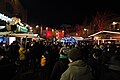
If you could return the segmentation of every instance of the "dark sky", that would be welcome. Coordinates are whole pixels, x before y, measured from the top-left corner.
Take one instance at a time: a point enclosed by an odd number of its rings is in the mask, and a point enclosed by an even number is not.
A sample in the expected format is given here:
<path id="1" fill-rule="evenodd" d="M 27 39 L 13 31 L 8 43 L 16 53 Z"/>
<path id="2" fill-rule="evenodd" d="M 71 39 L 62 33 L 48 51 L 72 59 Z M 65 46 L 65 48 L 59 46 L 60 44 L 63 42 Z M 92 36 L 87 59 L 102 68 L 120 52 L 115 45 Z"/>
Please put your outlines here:
<path id="1" fill-rule="evenodd" d="M 84 0 L 21 0 L 24 6 L 28 11 L 28 23 L 43 24 L 50 26 L 62 24 L 75 24 L 79 23 L 80 24 L 86 19 L 90 20 L 92 16 L 94 16 L 96 13 L 96 11 L 104 11 L 102 12 L 106 11 L 117 14 L 120 14 L 120 10 L 119 3 L 114 0 L 113 1 L 109 0 L 105 1 L 107 0 L 101 1 L 103 0 L 98 1 L 100 0 L 93 0 L 95 1 L 89 0 L 90 1 Z"/>

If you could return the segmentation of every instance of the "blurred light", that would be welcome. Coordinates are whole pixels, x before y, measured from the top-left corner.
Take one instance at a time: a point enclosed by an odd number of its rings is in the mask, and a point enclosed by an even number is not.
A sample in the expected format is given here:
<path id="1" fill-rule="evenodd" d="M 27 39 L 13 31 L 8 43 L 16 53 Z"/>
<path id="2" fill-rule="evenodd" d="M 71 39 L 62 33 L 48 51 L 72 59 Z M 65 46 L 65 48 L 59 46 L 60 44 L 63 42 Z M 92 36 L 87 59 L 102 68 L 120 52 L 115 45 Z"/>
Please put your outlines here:
<path id="1" fill-rule="evenodd" d="M 64 30 L 62 30 L 62 33 L 64 33 Z"/>
<path id="2" fill-rule="evenodd" d="M 84 31 L 87 31 L 86 27 L 85 29 L 84 27 Z"/>
<path id="3" fill-rule="evenodd" d="M 98 37 L 94 37 L 94 40 L 98 40 L 100 38 Z"/>
<path id="4" fill-rule="evenodd" d="M 120 30 L 120 29 L 116 29 L 119 30 Z"/>
<path id="5" fill-rule="evenodd" d="M 29 29 L 32 29 L 32 27 L 29 27 Z"/>
<path id="6" fill-rule="evenodd" d="M 46 30 L 48 30 L 48 27 L 46 27 Z"/>
<path id="7" fill-rule="evenodd" d="M 111 23 L 114 25 L 115 25 L 118 23 L 116 22 Z"/>
<path id="8" fill-rule="evenodd" d="M 54 32 L 54 29 L 52 29 L 52 32 Z"/>
<path id="9" fill-rule="evenodd" d="M 33 30 L 30 30 L 31 33 Z"/>
<path id="10" fill-rule="evenodd" d="M 76 36 L 78 36 L 78 33 L 76 33 Z"/>
<path id="11" fill-rule="evenodd" d="M 112 42 L 108 41 L 109 44 L 112 44 L 110 43 Z"/>
<path id="12" fill-rule="evenodd" d="M 36 29 L 37 28 L 40 26 L 36 25 Z"/>
<path id="13" fill-rule="evenodd" d="M 6 27 L 4 26 L 0 26 L 0 29 L 4 29 Z"/>

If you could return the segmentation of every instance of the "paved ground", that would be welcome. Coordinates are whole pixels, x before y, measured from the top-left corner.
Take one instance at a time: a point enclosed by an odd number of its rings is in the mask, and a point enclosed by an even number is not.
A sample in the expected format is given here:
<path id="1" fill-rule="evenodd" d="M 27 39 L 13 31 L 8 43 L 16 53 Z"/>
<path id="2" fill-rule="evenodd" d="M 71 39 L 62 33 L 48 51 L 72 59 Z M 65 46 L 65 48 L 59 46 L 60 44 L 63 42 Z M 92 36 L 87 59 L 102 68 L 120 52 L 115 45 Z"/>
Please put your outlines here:
<path id="1" fill-rule="evenodd" d="M 33 73 L 32 71 L 26 71 L 28 72 L 20 73 L 16 74 L 11 80 L 40 80 L 40 77 L 38 72 L 34 73 L 36 72 Z"/>
<path id="2" fill-rule="evenodd" d="M 39 73 L 40 72 L 32 72 L 31 70 L 25 71 L 27 72 L 17 73 L 16 74 L 15 69 L 14 65 L 10 64 L 2 64 L 4 65 L 0 65 L 0 80 L 40 80 Z"/>

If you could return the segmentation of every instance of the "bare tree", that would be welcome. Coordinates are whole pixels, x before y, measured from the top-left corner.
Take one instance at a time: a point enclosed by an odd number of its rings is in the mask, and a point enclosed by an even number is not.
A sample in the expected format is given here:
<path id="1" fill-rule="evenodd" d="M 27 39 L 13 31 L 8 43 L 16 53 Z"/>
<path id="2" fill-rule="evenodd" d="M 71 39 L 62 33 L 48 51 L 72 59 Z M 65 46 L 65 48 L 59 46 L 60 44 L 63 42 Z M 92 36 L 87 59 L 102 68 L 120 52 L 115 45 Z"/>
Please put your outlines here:
<path id="1" fill-rule="evenodd" d="M 101 31 L 104 30 L 109 29 L 109 24 L 108 20 L 111 18 L 114 18 L 111 16 L 113 15 L 108 12 L 102 12 L 98 11 L 100 12 L 97 11 L 95 18 L 94 16 L 93 19 L 94 29 L 97 29 L 97 31 Z"/>
<path id="2" fill-rule="evenodd" d="M 76 24 L 75 27 L 76 27 L 76 31 L 78 34 L 78 36 L 81 36 L 83 31 L 82 30 L 81 26 L 78 24 Z"/>

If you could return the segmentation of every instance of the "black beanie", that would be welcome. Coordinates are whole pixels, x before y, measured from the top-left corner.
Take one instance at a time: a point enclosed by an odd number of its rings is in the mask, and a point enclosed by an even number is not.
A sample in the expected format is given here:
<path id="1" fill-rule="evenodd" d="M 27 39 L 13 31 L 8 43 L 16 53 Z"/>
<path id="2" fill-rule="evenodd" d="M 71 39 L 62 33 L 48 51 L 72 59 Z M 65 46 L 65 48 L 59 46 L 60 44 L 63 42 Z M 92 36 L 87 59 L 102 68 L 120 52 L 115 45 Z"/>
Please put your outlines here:
<path id="1" fill-rule="evenodd" d="M 74 61 L 82 59 L 82 50 L 80 48 L 76 47 L 74 48 L 73 48 L 69 51 L 68 56 L 70 59 Z"/>

